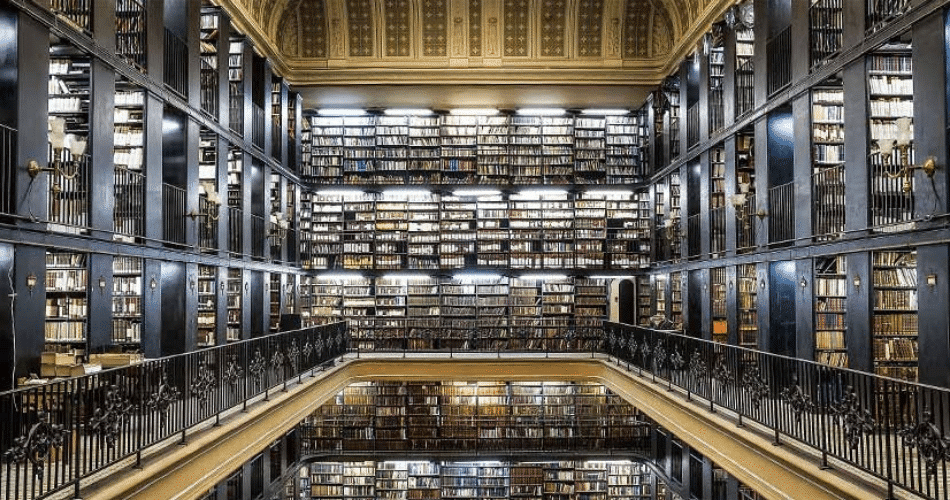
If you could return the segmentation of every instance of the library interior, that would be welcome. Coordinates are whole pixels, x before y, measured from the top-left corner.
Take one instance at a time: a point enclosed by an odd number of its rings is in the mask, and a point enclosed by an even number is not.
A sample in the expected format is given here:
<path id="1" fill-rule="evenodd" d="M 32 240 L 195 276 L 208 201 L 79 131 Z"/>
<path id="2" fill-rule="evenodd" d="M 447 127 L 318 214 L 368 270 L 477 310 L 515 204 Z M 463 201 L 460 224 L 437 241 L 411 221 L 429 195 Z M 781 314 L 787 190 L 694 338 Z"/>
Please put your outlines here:
<path id="1" fill-rule="evenodd" d="M 627 500 L 950 499 L 950 0 L 0 0 L 0 425 L 0 499 L 194 498 L 204 500 Z"/>

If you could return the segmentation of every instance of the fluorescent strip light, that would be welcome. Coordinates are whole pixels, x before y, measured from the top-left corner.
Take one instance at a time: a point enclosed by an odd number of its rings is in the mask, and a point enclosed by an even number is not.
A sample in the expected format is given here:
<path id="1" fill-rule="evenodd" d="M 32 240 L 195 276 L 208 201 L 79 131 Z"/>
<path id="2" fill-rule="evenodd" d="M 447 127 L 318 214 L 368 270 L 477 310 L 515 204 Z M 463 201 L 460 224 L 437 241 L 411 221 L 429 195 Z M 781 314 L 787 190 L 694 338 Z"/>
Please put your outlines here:
<path id="1" fill-rule="evenodd" d="M 568 276 L 561 274 L 524 274 L 519 277 L 520 279 L 525 280 L 545 281 L 549 281 L 566 280 Z"/>
<path id="2" fill-rule="evenodd" d="M 525 108 L 517 110 L 518 115 L 546 116 L 557 116 L 564 115 L 566 111 L 562 108 Z"/>
<path id="3" fill-rule="evenodd" d="M 625 109 L 621 109 L 587 109 L 581 110 L 581 114 L 585 115 L 606 116 L 626 115 L 630 113 L 630 111 Z"/>
<path id="4" fill-rule="evenodd" d="M 421 189 L 415 189 L 395 188 L 384 190 L 382 194 L 387 197 L 399 197 L 403 198 L 427 196 L 432 196 L 432 191 Z"/>
<path id="5" fill-rule="evenodd" d="M 491 108 L 458 108 L 450 110 L 450 114 L 454 115 L 477 116 L 486 116 L 497 115 L 499 112 L 499 110 Z"/>
<path id="6" fill-rule="evenodd" d="M 322 116 L 361 116 L 366 114 L 366 111 L 362 109 L 350 108 L 323 108 L 318 110 L 318 114 Z"/>
<path id="7" fill-rule="evenodd" d="M 587 277 L 587 279 L 596 280 L 602 280 L 625 279 L 630 279 L 634 277 L 631 275 L 619 275 L 615 276 L 605 275 L 592 275 Z"/>
<path id="8" fill-rule="evenodd" d="M 428 280 L 432 278 L 432 276 L 424 274 L 386 274 L 381 278 L 396 281 L 417 281 Z"/>
<path id="9" fill-rule="evenodd" d="M 319 280 L 340 281 L 350 281 L 362 279 L 365 277 L 361 274 L 357 273 L 329 273 L 320 275 L 316 276 Z"/>
<path id="10" fill-rule="evenodd" d="M 500 279 L 501 275 L 493 273 L 458 273 L 453 276 L 454 280 L 462 282 L 492 281 Z"/>
<path id="11" fill-rule="evenodd" d="M 385 109 L 384 112 L 387 115 L 395 115 L 399 116 L 408 115 L 429 115 L 433 114 L 432 110 L 423 108 L 392 108 L 390 109 Z"/>
<path id="12" fill-rule="evenodd" d="M 630 196 L 634 193 L 630 190 L 590 190 L 584 192 L 584 195 L 595 196 L 609 197 L 614 196 Z"/>
<path id="13" fill-rule="evenodd" d="M 335 189 L 328 189 L 326 190 L 319 190 L 315 193 L 322 196 L 330 196 L 351 197 L 362 196 L 366 192 L 357 190 Z"/>
<path id="14" fill-rule="evenodd" d="M 460 189 L 453 192 L 453 195 L 459 197 L 481 197 L 500 196 L 502 191 L 492 189 Z"/>

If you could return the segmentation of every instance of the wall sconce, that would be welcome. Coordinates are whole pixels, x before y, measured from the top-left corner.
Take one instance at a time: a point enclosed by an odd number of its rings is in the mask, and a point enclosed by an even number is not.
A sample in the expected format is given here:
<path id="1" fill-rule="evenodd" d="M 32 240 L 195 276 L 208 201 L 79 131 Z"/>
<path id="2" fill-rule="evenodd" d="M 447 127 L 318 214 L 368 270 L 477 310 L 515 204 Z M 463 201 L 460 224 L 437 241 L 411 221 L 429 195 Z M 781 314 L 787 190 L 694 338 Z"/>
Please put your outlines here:
<path id="1" fill-rule="evenodd" d="M 730 290 L 734 288 L 734 282 L 731 278 L 728 282 L 728 286 Z"/>
<path id="2" fill-rule="evenodd" d="M 761 280 L 760 278 L 760 282 L 759 284 L 761 289 L 764 290 L 766 287 L 766 282 L 763 277 Z"/>
<path id="3" fill-rule="evenodd" d="M 934 274 L 930 274 L 926 276 L 926 282 L 929 288 L 932 290 L 936 287 L 937 283 L 937 276 Z"/>
<path id="4" fill-rule="evenodd" d="M 26 277 L 26 285 L 31 296 L 32 295 L 37 283 L 37 278 L 35 274 L 31 273 Z"/>
<path id="5" fill-rule="evenodd" d="M 729 200 L 735 210 L 735 215 L 738 221 L 742 222 L 747 229 L 750 224 L 750 215 L 755 215 L 761 220 L 765 218 L 768 214 L 763 208 L 753 213 L 752 201 L 752 197 L 748 194 L 751 186 L 748 182 L 740 182 L 738 185 L 740 192 L 731 196 Z"/>
<path id="6" fill-rule="evenodd" d="M 152 276 L 150 280 L 149 285 L 150 289 L 154 292 L 155 289 L 157 288 L 158 284 L 154 276 Z"/>
<path id="7" fill-rule="evenodd" d="M 860 289 L 861 283 L 861 279 L 859 275 L 855 275 L 853 278 L 853 285 L 856 290 Z"/>
<path id="8" fill-rule="evenodd" d="M 674 241 L 683 237 L 682 233 L 680 229 L 680 222 L 678 218 L 674 219 L 670 218 L 664 221 L 664 227 L 668 241 Z"/>
<path id="9" fill-rule="evenodd" d="M 78 175 L 80 166 L 87 147 L 87 141 L 75 135 L 65 133 L 65 119 L 61 117 L 51 117 L 48 123 L 49 141 L 53 150 L 51 166 L 41 167 L 36 160 L 30 160 L 27 165 L 27 170 L 30 177 L 34 179 L 42 172 L 55 172 L 66 179 L 73 179 Z M 68 149 L 69 155 L 64 154 Z"/>
<path id="10" fill-rule="evenodd" d="M 882 164 L 887 165 L 893 161 L 893 152 L 896 147 L 898 151 L 898 165 L 900 169 L 896 173 L 884 172 L 886 176 L 892 179 L 902 178 L 902 191 L 907 195 L 913 190 L 913 171 L 918 169 L 924 171 L 927 176 L 932 179 L 937 168 L 936 159 L 931 155 L 922 165 L 912 165 L 909 160 L 912 137 L 912 117 L 901 117 L 896 120 L 896 136 L 893 132 L 893 129 L 885 128 L 886 135 L 877 141 L 878 151 Z"/>
<path id="11" fill-rule="evenodd" d="M 203 181 L 202 186 L 205 191 L 205 198 L 199 197 L 199 211 L 192 210 L 185 215 L 193 220 L 204 217 L 206 228 L 211 229 L 214 221 L 215 222 L 220 218 L 220 207 L 222 203 L 220 198 L 215 189 L 213 184 Z"/>
<path id="12" fill-rule="evenodd" d="M 189 281 L 189 286 L 192 291 L 194 291 L 195 290 L 196 282 L 194 278 L 191 278 Z"/>
<path id="13" fill-rule="evenodd" d="M 808 284 L 805 276 L 804 275 L 801 277 L 800 284 L 801 288 L 806 288 Z"/>
<path id="14" fill-rule="evenodd" d="M 275 211 L 270 216 L 270 229 L 268 235 L 268 237 L 273 239 L 275 244 L 278 240 L 282 240 L 286 237 L 289 226 L 289 221 L 285 218 L 283 213 Z"/>
<path id="15" fill-rule="evenodd" d="M 107 284 L 106 280 L 101 274 L 98 280 L 98 285 L 101 296 L 103 294 Z"/>

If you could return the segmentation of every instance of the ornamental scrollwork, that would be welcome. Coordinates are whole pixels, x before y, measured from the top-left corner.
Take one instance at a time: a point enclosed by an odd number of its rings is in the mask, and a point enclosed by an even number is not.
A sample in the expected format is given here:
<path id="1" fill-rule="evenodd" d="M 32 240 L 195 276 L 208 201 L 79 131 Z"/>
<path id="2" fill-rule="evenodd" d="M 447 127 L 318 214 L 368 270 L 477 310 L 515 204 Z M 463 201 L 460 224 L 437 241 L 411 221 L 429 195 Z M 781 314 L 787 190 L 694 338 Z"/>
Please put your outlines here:
<path id="1" fill-rule="evenodd" d="M 800 384 L 795 380 L 792 385 L 784 388 L 779 395 L 781 399 L 790 405 L 795 415 L 795 421 L 796 425 L 800 424 L 802 419 L 803 413 L 813 407 L 813 403 L 811 398 L 808 394 L 804 392 Z"/>
<path id="2" fill-rule="evenodd" d="M 314 350 L 313 344 L 308 340 L 304 345 L 302 351 L 303 357 L 304 355 L 305 360 L 309 361 L 310 357 Z"/>
<path id="3" fill-rule="evenodd" d="M 197 373 L 190 386 L 192 393 L 196 395 L 199 404 L 202 409 L 206 407 L 211 394 L 214 390 L 216 383 L 216 379 L 213 372 L 208 366 L 204 358 L 202 356 L 198 362 Z"/>
<path id="4" fill-rule="evenodd" d="M 227 384 L 232 394 L 238 386 L 238 384 L 244 376 L 244 371 L 240 364 L 238 363 L 236 354 L 232 354 L 229 359 L 228 365 L 222 377 Z"/>
<path id="5" fill-rule="evenodd" d="M 106 388 L 105 399 L 102 405 L 96 408 L 89 422 L 89 427 L 103 438 L 109 448 L 114 448 L 124 424 L 131 414 L 133 406 L 129 400 L 122 395 L 118 387 L 113 384 Z"/>
<path id="6" fill-rule="evenodd" d="M 33 476 L 38 481 L 43 481 L 46 464 L 50 460 L 54 448 L 61 448 L 64 444 L 66 431 L 61 424 L 52 424 L 50 411 L 38 411 L 37 416 L 37 422 L 32 425 L 25 435 L 15 438 L 12 446 L 4 454 L 4 459 L 8 462 L 22 463 L 27 460 L 30 464 Z"/>
<path id="7" fill-rule="evenodd" d="M 146 407 L 151 411 L 158 411 L 160 427 L 164 429 L 167 425 L 168 418 L 171 405 L 180 399 L 181 393 L 177 387 L 168 383 L 167 372 L 162 371 L 160 383 L 156 389 L 148 398 L 146 402 Z"/>
<path id="8" fill-rule="evenodd" d="M 910 448 L 916 447 L 920 456 L 924 458 L 926 469 L 928 476 L 936 475 L 939 463 L 945 460 L 950 460 L 950 441 L 944 438 L 939 428 L 935 425 L 931 410 L 926 409 L 917 424 L 897 432 L 903 438 L 904 446 Z"/>
<path id="9" fill-rule="evenodd" d="M 658 371 L 662 369 L 663 365 L 666 361 L 667 355 L 662 339 L 658 339 L 655 347 L 653 350 L 654 355 L 653 359 L 654 365 L 654 370 Z"/>
<path id="10" fill-rule="evenodd" d="M 291 343 L 287 356 L 293 372 L 295 373 L 299 370 L 300 352 L 296 339 L 293 339 Z"/>
<path id="11" fill-rule="evenodd" d="M 861 408 L 860 401 L 852 387 L 848 386 L 844 396 L 837 402 L 831 405 L 831 413 L 837 420 L 838 425 L 843 428 L 845 437 L 851 450 L 855 450 L 859 445 L 862 437 L 866 434 L 870 434 L 875 429 L 875 422 L 869 410 Z"/>
<path id="12" fill-rule="evenodd" d="M 266 372 L 266 361 L 259 347 L 255 351 L 253 358 L 249 366 L 249 372 L 259 386 L 263 381 L 263 379 Z"/>
<path id="13" fill-rule="evenodd" d="M 724 356 L 720 356 L 712 373 L 712 377 L 716 380 L 723 386 L 731 385 L 735 380 L 734 374 L 732 373 L 727 364 Z"/>
<path id="14" fill-rule="evenodd" d="M 273 354 L 271 360 L 271 367 L 275 372 L 279 372 L 283 366 L 286 360 L 286 358 L 282 351 L 278 349 L 276 349 Z"/>
<path id="15" fill-rule="evenodd" d="M 760 410 L 762 400 L 769 394 L 769 390 L 768 386 L 761 375 L 757 365 L 752 365 L 747 367 L 744 371 L 741 384 L 747 391 L 753 407 L 756 411 Z"/>
<path id="16" fill-rule="evenodd" d="M 671 368 L 677 371 L 681 370 L 685 364 L 685 360 L 677 348 L 670 357 L 669 360 Z"/>

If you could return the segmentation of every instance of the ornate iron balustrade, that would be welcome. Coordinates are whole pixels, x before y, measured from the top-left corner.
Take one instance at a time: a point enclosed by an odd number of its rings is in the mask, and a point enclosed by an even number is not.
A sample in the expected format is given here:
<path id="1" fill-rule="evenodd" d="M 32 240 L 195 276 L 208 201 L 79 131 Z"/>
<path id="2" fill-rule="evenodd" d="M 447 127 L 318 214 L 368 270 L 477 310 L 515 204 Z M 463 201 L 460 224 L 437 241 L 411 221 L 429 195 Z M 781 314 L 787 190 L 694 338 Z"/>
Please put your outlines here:
<path id="1" fill-rule="evenodd" d="M 178 186 L 172 185 L 164 182 L 162 186 L 163 200 L 163 228 L 165 241 L 180 244 L 184 244 L 186 240 L 186 221 L 187 211 L 186 207 L 187 199 L 187 194 L 186 190 Z"/>
<path id="2" fill-rule="evenodd" d="M 771 39 L 767 41 L 767 87 L 768 95 L 771 96 L 786 87 L 792 81 L 791 60 L 791 28 L 788 27 Z"/>
<path id="3" fill-rule="evenodd" d="M 188 96 L 188 47 L 186 42 L 166 28 L 164 34 L 164 82 L 167 87 L 184 97 Z"/>
<path id="4" fill-rule="evenodd" d="M 795 182 L 790 182 L 769 188 L 769 208 L 768 214 L 769 243 L 774 244 L 780 244 L 792 242 L 795 238 Z"/>
<path id="5" fill-rule="evenodd" d="M 735 413 L 739 422 L 753 421 L 771 429 L 777 444 L 784 438 L 793 439 L 820 452 L 820 466 L 827 466 L 829 457 L 857 468 L 886 482 L 889 490 L 888 498 L 894 498 L 894 488 L 900 488 L 927 498 L 946 500 L 950 497 L 948 480 L 950 453 L 948 433 L 950 409 L 950 390 L 875 375 L 713 342 L 670 332 L 614 323 L 605 323 L 603 351 L 632 370 L 685 391 L 687 399 L 697 396 L 708 402 L 711 412 L 718 406 Z"/>
<path id="6" fill-rule="evenodd" d="M 128 458 L 140 461 L 143 450 L 177 435 L 184 439 L 187 430 L 212 418 L 217 422 L 223 412 L 246 406 L 249 401 L 306 374 L 346 352 L 349 340 L 345 322 L 286 332 L 158 359 L 75 378 L 57 380 L 47 384 L 0 393 L 0 408 L 4 422 L 0 427 L 0 456 L 4 457 L 0 471 L 0 499 L 42 498 L 73 487 L 75 498 L 79 498 L 81 481 Z"/>
<path id="7" fill-rule="evenodd" d="M 263 149 L 265 144 L 265 114 L 263 108 L 255 103 L 251 107 L 252 114 L 251 115 L 252 122 L 251 124 L 252 144 L 257 147 Z"/>
<path id="8" fill-rule="evenodd" d="M 144 236 L 145 202 L 145 177 L 142 172 L 130 170 L 123 167 L 116 167 L 114 171 L 115 184 L 114 189 L 115 202 L 114 213 L 114 231 L 117 237 L 131 239 Z"/>

